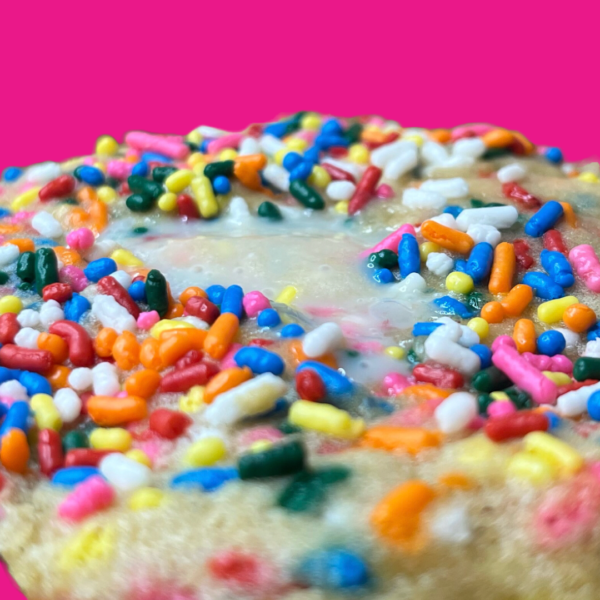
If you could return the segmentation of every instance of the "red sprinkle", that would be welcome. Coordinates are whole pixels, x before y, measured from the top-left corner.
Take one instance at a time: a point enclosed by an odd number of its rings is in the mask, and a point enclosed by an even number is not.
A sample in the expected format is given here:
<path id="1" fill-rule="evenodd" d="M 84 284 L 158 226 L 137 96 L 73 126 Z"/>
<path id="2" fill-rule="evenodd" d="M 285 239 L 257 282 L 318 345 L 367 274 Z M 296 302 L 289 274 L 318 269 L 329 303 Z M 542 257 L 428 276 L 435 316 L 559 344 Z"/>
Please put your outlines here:
<path id="1" fill-rule="evenodd" d="M 38 350 L 20 347 L 12 344 L 5 344 L 0 350 L 0 365 L 8 368 L 25 370 L 43 374 L 49 371 L 53 364 L 53 358 L 51 352 L 44 350 Z"/>
<path id="2" fill-rule="evenodd" d="M 525 270 L 530 268 L 534 264 L 534 260 L 529 253 L 530 249 L 529 245 L 526 241 L 521 239 L 513 240 L 513 245 L 517 262 L 521 268 Z"/>
<path id="3" fill-rule="evenodd" d="M 175 369 L 183 369 L 188 367 L 201 361 L 203 357 L 203 352 L 195 349 L 192 349 L 179 359 L 175 363 Z"/>
<path id="4" fill-rule="evenodd" d="M 76 448 L 68 451 L 65 458 L 65 467 L 86 466 L 93 467 L 97 467 L 102 459 L 109 454 L 114 453 L 112 450 L 101 450 L 86 448 Z"/>
<path id="5" fill-rule="evenodd" d="M 568 392 L 580 389 L 580 388 L 584 387 L 598 383 L 598 381 L 589 379 L 582 381 L 575 381 L 569 384 L 561 385 L 563 386 L 558 386 L 558 396 L 559 396 Z"/>
<path id="6" fill-rule="evenodd" d="M 558 251 L 567 256 L 568 250 L 566 245 L 561 234 L 558 230 L 552 229 L 543 234 L 543 244 L 545 249 L 552 251 Z"/>
<path id="7" fill-rule="evenodd" d="M 429 383 L 442 388 L 458 389 L 464 385 L 464 379 L 461 373 L 455 370 L 429 363 L 423 363 L 414 367 L 413 371 L 413 375 L 417 381 Z"/>
<path id="8" fill-rule="evenodd" d="M 180 370 L 174 370 L 164 376 L 161 382 L 160 391 L 164 393 L 173 392 L 186 392 L 195 385 L 206 385 L 211 378 L 219 372 L 218 366 L 211 362 L 201 362 Z"/>
<path id="9" fill-rule="evenodd" d="M 326 162 L 321 163 L 321 165 L 330 176 L 332 180 L 337 181 L 349 181 L 355 184 L 355 179 L 353 175 L 340 168 L 337 167 Z"/>
<path id="10" fill-rule="evenodd" d="M 185 217 L 187 219 L 200 219 L 200 214 L 197 206 L 193 198 L 186 194 L 179 194 L 176 199 L 178 212 L 181 217 Z"/>
<path id="11" fill-rule="evenodd" d="M 72 298 L 72 289 L 70 285 L 66 283 L 54 283 L 44 287 L 42 293 L 44 301 L 54 300 L 62 304 Z"/>
<path id="12" fill-rule="evenodd" d="M 314 401 L 320 401 L 325 397 L 326 393 L 325 385 L 317 372 L 312 369 L 308 368 L 296 373 L 295 379 L 296 389 L 300 399 Z"/>
<path id="13" fill-rule="evenodd" d="M 116 302 L 122 306 L 137 320 L 141 311 L 126 289 L 112 276 L 105 276 L 98 281 L 97 288 L 100 294 L 112 296 L 116 301 Z"/>
<path id="14" fill-rule="evenodd" d="M 521 204 L 524 208 L 533 209 L 537 209 L 541 207 L 542 203 L 539 199 L 528 192 L 523 188 L 514 182 L 509 182 L 502 185 L 502 191 L 506 197 L 512 199 Z"/>
<path id="15" fill-rule="evenodd" d="M 69 358 L 75 367 L 91 367 L 95 361 L 95 353 L 93 343 L 87 331 L 80 324 L 67 320 L 60 320 L 52 324 L 49 329 L 49 333 L 56 334 L 65 340 L 69 348 Z"/>
<path id="16" fill-rule="evenodd" d="M 62 467 L 64 463 L 64 456 L 62 446 L 62 441 L 59 433 L 51 429 L 44 429 L 38 433 L 38 456 L 41 473 L 49 478 L 54 472 Z"/>
<path id="17" fill-rule="evenodd" d="M 15 335 L 17 334 L 21 327 L 17 319 L 17 315 L 13 313 L 5 313 L 0 316 L 0 344 L 11 344 L 14 340 Z"/>
<path id="18" fill-rule="evenodd" d="M 200 296 L 193 296 L 185 303 L 185 311 L 191 315 L 201 319 L 210 325 L 217 319 L 220 314 L 219 308 L 209 300 Z"/>
<path id="19" fill-rule="evenodd" d="M 149 421 L 149 428 L 160 436 L 166 439 L 173 440 L 181 436 L 193 422 L 191 418 L 183 413 L 178 411 L 171 410 L 164 408 L 159 408 L 151 413 Z"/>
<path id="20" fill-rule="evenodd" d="M 268 347 L 274 344 L 274 341 L 272 340 L 261 338 L 254 338 L 249 341 L 247 345 L 249 346 L 260 347 Z"/>
<path id="21" fill-rule="evenodd" d="M 348 214 L 353 215 L 360 210 L 373 198 L 377 184 L 382 174 L 382 170 L 379 168 L 372 165 L 365 170 L 361 179 L 357 185 L 355 192 L 349 202 L 348 209 Z"/>
<path id="22" fill-rule="evenodd" d="M 496 442 L 498 442 L 513 438 L 519 438 L 534 431 L 547 431 L 549 426 L 549 421 L 547 416 L 542 413 L 527 411 L 522 411 L 503 416 L 489 419 L 484 426 L 484 431 L 489 438 Z"/>
<path id="23" fill-rule="evenodd" d="M 46 184 L 39 192 L 39 199 L 44 202 L 57 198 L 66 197 L 74 191 L 76 183 L 75 179 L 71 176 L 66 174 L 60 176 Z"/>

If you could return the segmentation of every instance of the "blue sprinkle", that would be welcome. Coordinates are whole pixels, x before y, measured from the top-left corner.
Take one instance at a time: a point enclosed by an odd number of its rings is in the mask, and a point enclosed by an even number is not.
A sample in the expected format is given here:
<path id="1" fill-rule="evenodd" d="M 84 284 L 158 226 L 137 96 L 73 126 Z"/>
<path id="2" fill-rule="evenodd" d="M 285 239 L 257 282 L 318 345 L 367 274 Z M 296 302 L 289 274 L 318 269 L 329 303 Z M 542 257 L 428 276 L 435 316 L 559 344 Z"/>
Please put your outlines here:
<path id="1" fill-rule="evenodd" d="M 551 277 L 541 272 L 530 271 L 524 275 L 522 283 L 529 286 L 533 289 L 536 296 L 545 300 L 552 300 L 564 297 L 564 291 L 562 287 L 553 281 Z"/>
<path id="2" fill-rule="evenodd" d="M 543 205 L 529 220 L 525 225 L 524 229 L 526 234 L 532 237 L 540 237 L 547 231 L 553 227 L 554 225 L 563 214 L 564 210 L 560 203 L 551 199 Z"/>
<path id="3" fill-rule="evenodd" d="M 338 120 L 332 118 L 328 120 L 322 125 L 321 130 L 322 134 L 342 136 L 343 132 L 343 128 L 341 124 L 340 124 Z"/>
<path id="4" fill-rule="evenodd" d="M 287 120 L 269 124 L 263 128 L 263 134 L 267 135 L 271 135 L 275 137 L 280 138 L 284 136 L 288 132 L 288 128 L 293 121 Z"/>
<path id="5" fill-rule="evenodd" d="M 194 488 L 209 492 L 216 490 L 222 486 L 228 481 L 238 479 L 239 475 L 237 469 L 232 468 L 208 467 L 195 470 L 191 470 L 180 473 L 171 480 L 171 487 L 176 489 L 181 488 L 187 489 Z"/>
<path id="6" fill-rule="evenodd" d="M 158 153 L 152 152 L 144 152 L 141 156 L 142 161 L 147 163 L 151 162 L 166 163 L 172 163 L 173 159 L 167 156 Z M 206 149 L 201 151 L 206 152 Z"/>
<path id="7" fill-rule="evenodd" d="M 15 401 L 10 407 L 2 424 L 0 427 L 0 438 L 11 429 L 15 428 L 27 433 L 28 429 L 28 421 L 30 414 L 29 404 L 24 401 Z"/>
<path id="8" fill-rule="evenodd" d="M 210 143 L 214 139 L 209 139 L 207 138 L 202 141 L 199 148 L 200 152 L 206 154 L 208 151 L 208 147 Z"/>
<path id="9" fill-rule="evenodd" d="M 369 569 L 365 561 L 358 555 L 348 550 L 341 548 L 333 548 L 314 552 L 304 559 L 296 571 L 296 575 L 300 582 L 306 585 L 329 590 L 354 589 L 366 586 L 370 579 Z"/>
<path id="10" fill-rule="evenodd" d="M 132 299 L 137 302 L 146 302 L 145 284 L 144 281 L 139 280 L 132 283 L 128 288 L 128 292 Z"/>
<path id="11" fill-rule="evenodd" d="M 600 391 L 596 391 L 588 398 L 587 405 L 587 410 L 590 417 L 591 418 L 596 421 L 600 421 Z"/>
<path id="12" fill-rule="evenodd" d="M 91 309 L 91 305 L 88 299 L 76 293 L 73 293 L 72 298 L 65 303 L 64 308 L 65 319 L 70 320 L 78 323 L 82 317 L 87 311 Z"/>
<path id="13" fill-rule="evenodd" d="M 40 237 L 41 238 L 31 238 L 34 243 L 36 247 L 36 248 L 44 246 L 51 247 L 57 247 L 59 244 L 54 240 L 48 238 L 44 238 Z"/>
<path id="14" fill-rule="evenodd" d="M 242 318 L 243 310 L 243 304 L 242 302 L 244 294 L 242 288 L 238 285 L 231 285 L 224 292 L 221 303 L 221 313 L 233 313 L 240 319 Z"/>
<path id="15" fill-rule="evenodd" d="M 87 279 L 95 283 L 99 281 L 103 277 L 111 274 L 117 271 L 117 264 L 112 258 L 100 258 L 88 264 L 88 266 L 84 269 L 84 273 Z"/>
<path id="16" fill-rule="evenodd" d="M 549 430 L 554 430 L 561 426 L 562 420 L 557 414 L 551 411 L 545 411 L 544 413 L 548 419 L 549 423 Z"/>
<path id="17" fill-rule="evenodd" d="M 448 205 L 443 211 L 443 213 L 451 214 L 452 216 L 456 218 L 463 210 L 463 208 L 459 206 L 453 205 Z"/>
<path id="18" fill-rule="evenodd" d="M 597 323 L 588 330 L 586 335 L 587 341 L 592 341 L 596 339 L 600 338 L 600 323 Z"/>
<path id="19" fill-rule="evenodd" d="M 267 308 L 260 312 L 257 318 L 257 323 L 259 327 L 275 327 L 281 323 L 280 317 L 278 313 L 275 309 L 271 308 Z"/>
<path id="20" fill-rule="evenodd" d="M 8 406 L 5 404 L 1 402 L 0 403 L 0 420 L 4 418 L 8 411 Z"/>
<path id="21" fill-rule="evenodd" d="M 313 166 L 311 162 L 303 161 L 293 169 L 290 173 L 289 177 L 290 181 L 299 180 L 306 180 L 311 175 Z"/>
<path id="22" fill-rule="evenodd" d="M 474 246 L 467 261 L 460 259 L 456 261 L 455 269 L 468 275 L 472 278 L 474 283 L 479 283 L 485 279 L 490 273 L 493 262 L 494 249 L 488 242 L 481 242 Z"/>
<path id="23" fill-rule="evenodd" d="M 328 150 L 333 147 L 349 147 L 349 141 L 343 137 L 335 135 L 330 135 L 320 134 L 314 141 L 315 145 L 321 150 Z"/>
<path id="24" fill-rule="evenodd" d="M 221 305 L 226 289 L 224 286 L 218 285 L 211 285 L 205 290 L 208 296 L 208 298 L 212 303 L 216 305 Z"/>
<path id="25" fill-rule="evenodd" d="M 418 322 L 413 325 L 412 334 L 414 337 L 421 336 L 426 336 L 430 335 L 433 331 L 442 325 L 442 323 L 430 322 Z"/>
<path id="26" fill-rule="evenodd" d="M 219 175 L 212 181 L 212 185 L 213 189 L 216 194 L 221 194 L 221 195 L 229 193 L 231 189 L 231 185 L 229 179 L 223 175 Z"/>
<path id="27" fill-rule="evenodd" d="M 236 352 L 233 358 L 238 367 L 249 367 L 254 374 L 261 374 L 269 372 L 275 375 L 281 375 L 285 369 L 285 364 L 283 360 L 279 355 L 260 347 L 246 347 L 242 348 Z"/>
<path id="28" fill-rule="evenodd" d="M 291 151 L 283 157 L 282 165 L 286 170 L 290 172 L 298 166 L 304 161 L 303 156 L 297 152 Z"/>
<path id="29" fill-rule="evenodd" d="M 492 365 L 492 352 L 490 348 L 482 344 L 476 344 L 472 346 L 471 345 L 470 350 L 479 356 L 481 365 L 479 369 L 485 369 Z"/>
<path id="30" fill-rule="evenodd" d="M 18 379 L 23 372 L 18 370 L 10 369 L 6 367 L 0 366 L 0 384 L 8 381 Z"/>
<path id="31" fill-rule="evenodd" d="M 94 476 L 100 475 L 98 468 L 87 466 L 81 466 L 79 467 L 69 467 L 58 470 L 53 476 L 51 480 L 53 485 L 68 487 L 73 487 Z"/>
<path id="32" fill-rule="evenodd" d="M 281 337 L 288 338 L 294 338 L 302 336 L 305 332 L 304 328 L 297 324 L 293 323 L 285 325 L 280 332 Z"/>
<path id="33" fill-rule="evenodd" d="M 148 163 L 143 160 L 134 165 L 131 171 L 131 174 L 134 175 L 145 177 L 148 175 L 149 169 Z"/>
<path id="34" fill-rule="evenodd" d="M 440 309 L 443 314 L 457 315 L 465 319 L 473 317 L 474 315 L 473 311 L 468 306 L 449 296 L 444 296 L 433 301 L 433 304 Z"/>
<path id="35" fill-rule="evenodd" d="M 401 277 L 404 278 L 413 273 L 420 273 L 420 258 L 419 245 L 415 236 L 409 233 L 404 233 L 398 247 L 398 259 Z"/>
<path id="36" fill-rule="evenodd" d="M 5 208 L 0 208 L 0 218 L 3 218 L 12 214 L 11 211 Z"/>
<path id="37" fill-rule="evenodd" d="M 556 164 L 560 164 L 563 160 L 563 155 L 562 151 L 558 148 L 554 147 L 551 147 L 546 150 L 545 155 L 546 159 L 551 162 Z"/>
<path id="38" fill-rule="evenodd" d="M 563 334 L 555 330 L 549 330 L 542 333 L 537 339 L 537 351 L 541 354 L 549 356 L 553 356 L 562 352 L 566 346 L 566 342 Z"/>
<path id="39" fill-rule="evenodd" d="M 51 395 L 53 394 L 51 385 L 45 377 L 37 373 L 24 371 L 19 378 L 19 382 L 27 391 L 28 396 L 33 396 L 36 394 L 46 394 Z"/>
<path id="40" fill-rule="evenodd" d="M 314 165 L 319 163 L 320 157 L 320 149 L 316 146 L 314 146 L 304 151 L 304 160 Z"/>
<path id="41" fill-rule="evenodd" d="M 11 182 L 17 180 L 23 173 L 23 169 L 16 167 L 7 167 L 3 173 L 3 177 L 4 181 Z"/>
<path id="42" fill-rule="evenodd" d="M 571 287 L 575 282 L 575 280 L 572 267 L 568 260 L 561 252 L 547 250 L 545 249 L 541 251 L 540 260 L 543 267 L 554 282 L 563 288 Z"/>
<path id="43" fill-rule="evenodd" d="M 354 385 L 350 379 L 336 370 L 316 361 L 304 361 L 296 368 L 296 373 L 308 368 L 316 371 L 323 381 L 325 387 L 328 395 L 335 396 L 345 396 L 354 393 Z"/>
<path id="44" fill-rule="evenodd" d="M 105 179 L 104 174 L 101 170 L 95 167 L 88 165 L 81 165 L 75 169 L 74 176 L 79 180 L 92 186 L 99 186 L 103 184 Z"/>
<path id="45" fill-rule="evenodd" d="M 374 271 L 373 275 L 373 279 L 378 283 L 383 284 L 387 284 L 393 282 L 394 278 L 393 274 L 390 269 L 385 268 L 381 268 Z"/>

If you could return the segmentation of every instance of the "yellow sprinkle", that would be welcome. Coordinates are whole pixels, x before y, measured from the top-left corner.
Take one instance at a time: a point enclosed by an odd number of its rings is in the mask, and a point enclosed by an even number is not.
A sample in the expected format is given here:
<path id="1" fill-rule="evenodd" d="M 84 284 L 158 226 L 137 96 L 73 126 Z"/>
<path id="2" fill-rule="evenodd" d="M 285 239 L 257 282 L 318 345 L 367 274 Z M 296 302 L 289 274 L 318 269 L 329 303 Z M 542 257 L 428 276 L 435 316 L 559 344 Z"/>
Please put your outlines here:
<path id="1" fill-rule="evenodd" d="M 11 204 L 11 210 L 15 211 L 19 211 L 23 209 L 33 202 L 38 199 L 38 194 L 41 188 L 39 187 L 33 187 L 16 197 Z"/>
<path id="2" fill-rule="evenodd" d="M 16 314 L 20 313 L 23 307 L 21 299 L 17 297 L 12 295 L 8 295 L 0 299 L 0 314 L 8 313 L 12 313 Z"/>
<path id="3" fill-rule="evenodd" d="M 219 161 L 233 160 L 238 157 L 238 152 L 235 150 L 231 148 L 227 148 L 222 151 L 219 155 Z"/>
<path id="4" fill-rule="evenodd" d="M 290 305 L 294 300 L 297 294 L 297 289 L 293 286 L 289 285 L 284 288 L 276 298 L 275 302 L 287 305 Z"/>
<path id="5" fill-rule="evenodd" d="M 106 164 L 101 162 L 96 162 L 91 165 L 100 170 L 104 173 L 106 173 L 107 169 Z"/>
<path id="6" fill-rule="evenodd" d="M 322 189 L 327 187 L 331 181 L 331 177 L 325 169 L 319 165 L 315 165 L 309 178 L 308 181 L 311 184 Z"/>
<path id="7" fill-rule="evenodd" d="M 108 135 L 103 135 L 98 138 L 96 144 L 95 153 L 99 155 L 112 156 L 118 152 L 119 148 L 119 144 L 112 136 Z"/>
<path id="8" fill-rule="evenodd" d="M 200 165 L 205 166 L 206 162 L 206 156 L 199 152 L 194 152 L 188 157 L 187 162 L 188 166 L 193 167 Z"/>
<path id="9" fill-rule="evenodd" d="M 306 115 L 301 119 L 301 128 L 305 130 L 313 130 L 311 131 L 318 130 L 321 126 L 322 120 L 320 116 L 314 113 L 310 113 Z"/>
<path id="10" fill-rule="evenodd" d="M 59 432 L 62 427 L 62 421 L 59 413 L 54 403 L 53 398 L 49 395 L 40 393 L 33 396 L 30 401 L 30 406 L 33 412 L 39 430 L 48 429 L 52 429 Z"/>
<path id="11" fill-rule="evenodd" d="M 306 149 L 308 145 L 307 141 L 301 138 L 293 137 L 289 137 L 285 143 L 287 148 L 291 151 L 301 152 Z"/>
<path id="12" fill-rule="evenodd" d="M 211 466 L 226 456 L 227 450 L 223 440 L 219 437 L 207 437 L 198 440 L 191 445 L 186 452 L 185 461 L 189 466 L 198 467 Z"/>
<path id="13" fill-rule="evenodd" d="M 600 180 L 597 175 L 591 172 L 582 172 L 578 177 L 579 180 L 582 181 L 589 183 L 598 183 Z"/>
<path id="14" fill-rule="evenodd" d="M 204 394 L 205 386 L 193 386 L 186 395 L 182 395 L 179 400 L 179 407 L 181 411 L 188 413 L 194 413 L 198 412 L 204 408 Z"/>
<path id="15" fill-rule="evenodd" d="M 158 200 L 158 206 L 160 210 L 167 212 L 174 211 L 177 207 L 177 197 L 175 193 L 168 192 L 161 195 Z"/>
<path id="16" fill-rule="evenodd" d="M 298 400 L 292 404 L 288 418 L 290 423 L 306 429 L 313 430 L 333 436 L 348 439 L 354 439 L 360 436 L 364 432 L 365 424 L 363 419 L 353 419 L 348 412 L 337 408 L 328 404 L 322 404 L 304 400 Z"/>
<path id="17" fill-rule="evenodd" d="M 203 138 L 201 134 L 198 130 L 193 130 L 193 131 L 189 133 L 186 137 L 187 141 L 193 144 L 199 145 L 203 142 Z"/>
<path id="18" fill-rule="evenodd" d="M 470 474 L 483 478 L 503 479 L 504 475 L 507 458 L 507 454 L 503 447 L 496 444 L 484 435 L 478 434 L 457 443 L 455 449 L 457 460 L 462 469 L 467 470 Z"/>
<path id="19" fill-rule="evenodd" d="M 150 468 L 154 467 L 153 466 L 152 461 L 146 453 L 141 450 L 137 449 L 132 449 L 125 454 L 126 457 L 131 459 Z"/>
<path id="20" fill-rule="evenodd" d="M 485 339 L 489 333 L 489 326 L 488 322 L 484 319 L 480 317 L 475 317 L 468 322 L 467 326 L 474 331 L 475 331 L 481 340 Z"/>
<path id="21" fill-rule="evenodd" d="M 354 144 L 350 146 L 348 153 L 348 159 L 353 162 L 359 164 L 368 164 L 370 157 L 370 153 L 367 147 L 362 144 Z"/>
<path id="22" fill-rule="evenodd" d="M 542 374 L 559 386 L 563 385 L 567 385 L 572 382 L 571 377 L 565 373 L 557 372 L 546 371 L 542 371 Z"/>
<path id="23" fill-rule="evenodd" d="M 565 297 L 548 301 L 543 303 L 538 306 L 537 313 L 538 318 L 543 322 L 547 324 L 552 324 L 561 321 L 565 310 L 571 305 L 579 303 L 579 300 L 574 296 L 567 296 Z"/>
<path id="24" fill-rule="evenodd" d="M 276 164 L 281 165 L 286 154 L 291 151 L 291 150 L 287 148 L 283 148 L 275 152 L 273 157 Z"/>
<path id="25" fill-rule="evenodd" d="M 169 192 L 177 193 L 181 192 L 191 184 L 194 174 L 191 170 L 181 169 L 175 172 L 174 172 L 165 179 L 164 184 Z"/>
<path id="26" fill-rule="evenodd" d="M 162 490 L 155 488 L 148 487 L 144 488 L 141 488 L 135 491 L 130 497 L 128 501 L 129 508 L 134 511 L 138 511 L 156 508 L 162 504 L 165 498 L 165 494 Z"/>
<path id="27" fill-rule="evenodd" d="M 349 201 L 344 200 L 336 203 L 334 207 L 335 211 L 340 214 L 348 214 Z"/>
<path id="28" fill-rule="evenodd" d="M 557 475 L 557 469 L 556 465 L 550 462 L 543 457 L 538 456 L 524 452 L 519 452 L 510 459 L 507 466 L 507 474 L 518 479 L 524 480 L 534 485 L 544 485 L 553 481 Z"/>
<path id="29" fill-rule="evenodd" d="M 404 141 L 411 141 L 415 143 L 419 148 L 423 145 L 424 141 L 423 137 L 419 135 L 415 134 L 412 135 L 408 135 L 404 136 L 403 135 L 401 139 Z"/>
<path id="30" fill-rule="evenodd" d="M 264 439 L 262 440 L 258 440 L 251 444 L 250 448 L 250 452 L 259 453 L 267 450 L 273 446 L 273 442 L 269 440 Z"/>
<path id="31" fill-rule="evenodd" d="M 420 254 L 420 258 L 422 262 L 426 262 L 427 258 L 428 258 L 429 254 L 434 253 L 441 252 L 441 247 L 437 244 L 433 242 L 428 241 L 421 244 L 419 248 Z"/>
<path id="32" fill-rule="evenodd" d="M 385 348 L 384 352 L 393 359 L 400 360 L 405 357 L 405 353 L 404 349 L 398 346 L 390 346 L 386 348 Z"/>
<path id="33" fill-rule="evenodd" d="M 122 428 L 96 428 L 91 433 L 89 437 L 90 445 L 92 448 L 100 450 L 113 450 L 122 452 L 126 452 L 131 448 L 132 438 L 131 434 L 126 430 Z"/>
<path id="34" fill-rule="evenodd" d="M 101 186 L 96 190 L 99 200 L 107 204 L 110 204 L 115 201 L 118 195 L 116 191 L 109 186 Z"/>
<path id="35" fill-rule="evenodd" d="M 545 432 L 538 431 L 527 434 L 523 439 L 525 451 L 540 457 L 553 464 L 560 469 L 562 475 L 571 475 L 577 472 L 583 467 L 584 463 L 583 457 L 573 448 L 565 442 Z"/>
<path id="36" fill-rule="evenodd" d="M 217 215 L 219 211 L 219 206 L 215 198 L 214 192 L 210 181 L 205 175 L 194 178 L 191 183 L 192 193 L 198 206 L 199 211 L 204 219 L 208 219 Z"/>
<path id="37" fill-rule="evenodd" d="M 445 283 L 447 289 L 456 293 L 467 294 L 473 290 L 474 284 L 472 278 L 468 274 L 456 271 L 448 274 Z"/>
<path id="38" fill-rule="evenodd" d="M 191 324 L 184 321 L 179 321 L 167 319 L 163 319 L 155 324 L 150 330 L 150 336 L 156 339 L 159 339 L 161 333 L 168 330 L 173 329 L 192 328 L 196 328 Z"/>
<path id="39" fill-rule="evenodd" d="M 114 550 L 117 533 L 115 527 L 111 525 L 103 526 L 95 524 L 87 524 L 71 538 L 62 551 L 59 560 L 59 566 L 64 570 L 70 570 L 83 567 L 88 563 L 92 561 L 99 561 L 108 559 L 112 554 Z"/>
<path id="40" fill-rule="evenodd" d="M 111 258 L 121 266 L 130 267 L 136 267 L 143 266 L 144 263 L 131 252 L 125 249 L 117 249 L 111 254 Z"/>
<path id="41" fill-rule="evenodd" d="M 510 397 L 504 392 L 500 391 L 490 392 L 490 397 L 495 401 L 510 401 Z"/>

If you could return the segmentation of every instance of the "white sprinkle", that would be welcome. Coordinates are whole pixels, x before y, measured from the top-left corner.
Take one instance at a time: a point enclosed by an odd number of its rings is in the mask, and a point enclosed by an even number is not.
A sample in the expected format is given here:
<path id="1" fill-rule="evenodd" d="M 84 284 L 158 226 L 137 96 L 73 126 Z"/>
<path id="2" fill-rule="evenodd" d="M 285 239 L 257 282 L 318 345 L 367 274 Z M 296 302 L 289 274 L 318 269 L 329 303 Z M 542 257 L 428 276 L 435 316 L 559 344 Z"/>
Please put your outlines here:
<path id="1" fill-rule="evenodd" d="M 445 398 L 439 406 L 435 409 L 434 414 L 436 420 L 441 431 L 448 434 L 459 432 L 465 429 L 472 420 L 477 416 L 478 410 L 477 400 L 474 395 L 467 392 L 457 392 Z"/>
<path id="2" fill-rule="evenodd" d="M 3 246 L 0 246 L 0 266 L 5 266 L 9 265 L 13 263 L 18 259 L 20 252 L 19 248 L 15 245 L 9 243 Z"/>
<path id="3" fill-rule="evenodd" d="M 333 200 L 340 201 L 349 200 L 352 196 L 357 187 L 354 183 L 347 181 L 333 181 L 326 187 L 326 194 Z"/>
<path id="4" fill-rule="evenodd" d="M 371 152 L 370 159 L 371 164 L 383 169 L 392 161 L 396 160 L 400 156 L 408 151 L 412 151 L 416 153 L 417 149 L 417 145 L 411 141 L 402 140 L 387 144 L 386 144 L 375 149 Z"/>
<path id="5" fill-rule="evenodd" d="M 469 225 L 466 233 L 471 237 L 476 244 L 483 242 L 487 242 L 494 247 L 500 242 L 502 235 L 495 226 L 482 224 L 472 224 L 474 225 Z"/>
<path id="6" fill-rule="evenodd" d="M 107 481 L 119 491 L 128 492 L 147 486 L 150 483 L 152 472 L 149 467 L 118 453 L 110 454 L 103 458 L 99 464 L 100 473 L 105 477 Z"/>
<path id="7" fill-rule="evenodd" d="M 27 169 L 26 174 L 26 179 L 28 182 L 36 184 L 48 182 L 60 176 L 62 171 L 60 165 L 55 162 L 45 162 L 33 166 Z"/>
<path id="8" fill-rule="evenodd" d="M 507 165 L 498 170 L 497 174 L 498 180 L 502 183 L 506 183 L 519 181 L 526 177 L 527 173 L 525 169 L 520 165 L 516 163 Z"/>
<path id="9" fill-rule="evenodd" d="M 398 179 L 413 169 L 418 166 L 418 151 L 412 147 L 387 163 L 384 169 L 383 177 L 389 179 L 394 180 Z"/>
<path id="10" fill-rule="evenodd" d="M 449 158 L 446 148 L 441 144 L 431 141 L 426 141 L 421 148 L 421 155 L 424 161 L 430 164 L 437 165 L 442 163 Z"/>
<path id="11" fill-rule="evenodd" d="M 43 328 L 48 329 L 52 323 L 64 319 L 64 312 L 59 303 L 54 300 L 48 300 L 42 304 L 39 315 L 41 324 Z"/>
<path id="12" fill-rule="evenodd" d="M 518 210 L 513 206 L 502 206 L 498 207 L 488 207 L 468 209 L 464 210 L 457 216 L 456 220 L 459 226 L 462 231 L 467 231 L 470 225 L 480 224 L 491 225 L 498 229 L 503 229 L 510 228 L 518 220 Z"/>
<path id="13" fill-rule="evenodd" d="M 420 188 L 422 191 L 438 193 L 449 199 L 461 198 L 467 196 L 469 193 L 469 187 L 466 181 L 463 178 L 457 177 L 456 178 L 442 179 L 431 179 L 424 182 L 423 183 Z"/>
<path id="14" fill-rule="evenodd" d="M 74 390 L 67 388 L 61 388 L 54 394 L 54 404 L 59 413 L 63 423 L 70 423 L 77 419 L 81 415 L 82 404 L 81 400 Z"/>
<path id="15" fill-rule="evenodd" d="M 458 156 L 469 157 L 475 159 L 480 158 L 486 151 L 486 145 L 480 138 L 474 137 L 476 138 L 464 138 L 456 141 L 452 147 L 452 156 Z"/>
<path id="16" fill-rule="evenodd" d="M 92 314 L 101 322 L 104 327 L 111 327 L 119 334 L 126 330 L 134 333 L 137 329 L 137 323 L 135 318 L 111 296 L 103 295 L 98 294 L 93 300 L 92 305 Z"/>
<path id="17" fill-rule="evenodd" d="M 61 236 L 63 232 L 62 226 L 60 224 L 51 214 L 45 211 L 41 211 L 34 216 L 31 222 L 32 227 L 42 236 L 53 239 Z"/>
<path id="18" fill-rule="evenodd" d="M 275 163 L 269 163 L 264 169 L 262 173 L 267 182 L 271 184 L 275 187 L 283 191 L 289 191 L 289 172 L 283 167 Z"/>
<path id="19" fill-rule="evenodd" d="M 335 323 L 329 322 L 321 325 L 315 329 L 307 333 L 304 338 L 302 345 L 304 353 L 310 358 L 315 358 L 320 357 L 328 353 L 341 347 L 344 341 L 344 335 L 340 327 Z"/>
<path id="20" fill-rule="evenodd" d="M 436 192 L 428 192 L 421 189 L 408 188 L 403 191 L 402 202 L 407 208 L 414 209 L 424 209 L 441 210 L 447 203 L 446 197 Z"/>
<path id="21" fill-rule="evenodd" d="M 84 391 L 89 389 L 92 387 L 93 379 L 92 369 L 83 367 L 79 368 L 73 369 L 69 375 L 68 380 L 69 383 L 74 390 L 80 391 Z"/>
<path id="22" fill-rule="evenodd" d="M 261 152 L 259 143 L 255 138 L 249 137 L 244 137 L 241 142 L 239 146 L 238 153 L 241 156 L 258 154 Z"/>
<path id="23" fill-rule="evenodd" d="M 33 327 L 37 326 L 40 322 L 40 317 L 38 312 L 31 309 L 24 309 L 17 315 L 17 320 L 22 327 Z"/>
<path id="24" fill-rule="evenodd" d="M 431 272 L 440 277 L 443 277 L 449 274 L 454 268 L 454 262 L 452 258 L 444 253 L 432 252 L 427 256 L 426 265 Z"/>
<path id="25" fill-rule="evenodd" d="M 33 349 L 38 350 L 38 339 L 40 332 L 32 328 L 28 327 L 22 327 L 17 333 L 14 338 L 14 343 L 18 346 L 25 348 Z"/>

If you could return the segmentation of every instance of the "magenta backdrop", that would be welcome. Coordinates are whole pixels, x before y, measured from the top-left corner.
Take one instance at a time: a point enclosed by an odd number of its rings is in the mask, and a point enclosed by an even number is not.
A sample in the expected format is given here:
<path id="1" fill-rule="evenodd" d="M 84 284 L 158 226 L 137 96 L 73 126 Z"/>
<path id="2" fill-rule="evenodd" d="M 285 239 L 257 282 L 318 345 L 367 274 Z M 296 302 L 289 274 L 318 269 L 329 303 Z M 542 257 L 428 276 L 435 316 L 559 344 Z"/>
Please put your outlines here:
<path id="1" fill-rule="evenodd" d="M 233 130 L 303 108 L 342 115 L 374 113 L 398 120 L 405 126 L 448 126 L 474 121 L 488 121 L 519 130 L 539 144 L 558 145 L 572 161 L 600 155 L 600 133 L 594 75 L 599 3 L 587 0 L 563 5 L 524 1 L 484 2 L 367 2 L 353 13 L 350 2 L 246 2 L 237 8 L 235 2 L 134 2 L 106 0 L 102 2 L 78 2 L 46 3 L 4 3 L 1 14 L 0 50 L 3 86 L 0 95 L 0 168 L 90 153 L 98 135 L 109 133 L 120 139 L 128 129 L 184 133 L 202 123 Z M 11 584 L 0 566 L 0 590 Z M 7 599 L 24 598 L 14 589 Z"/>

